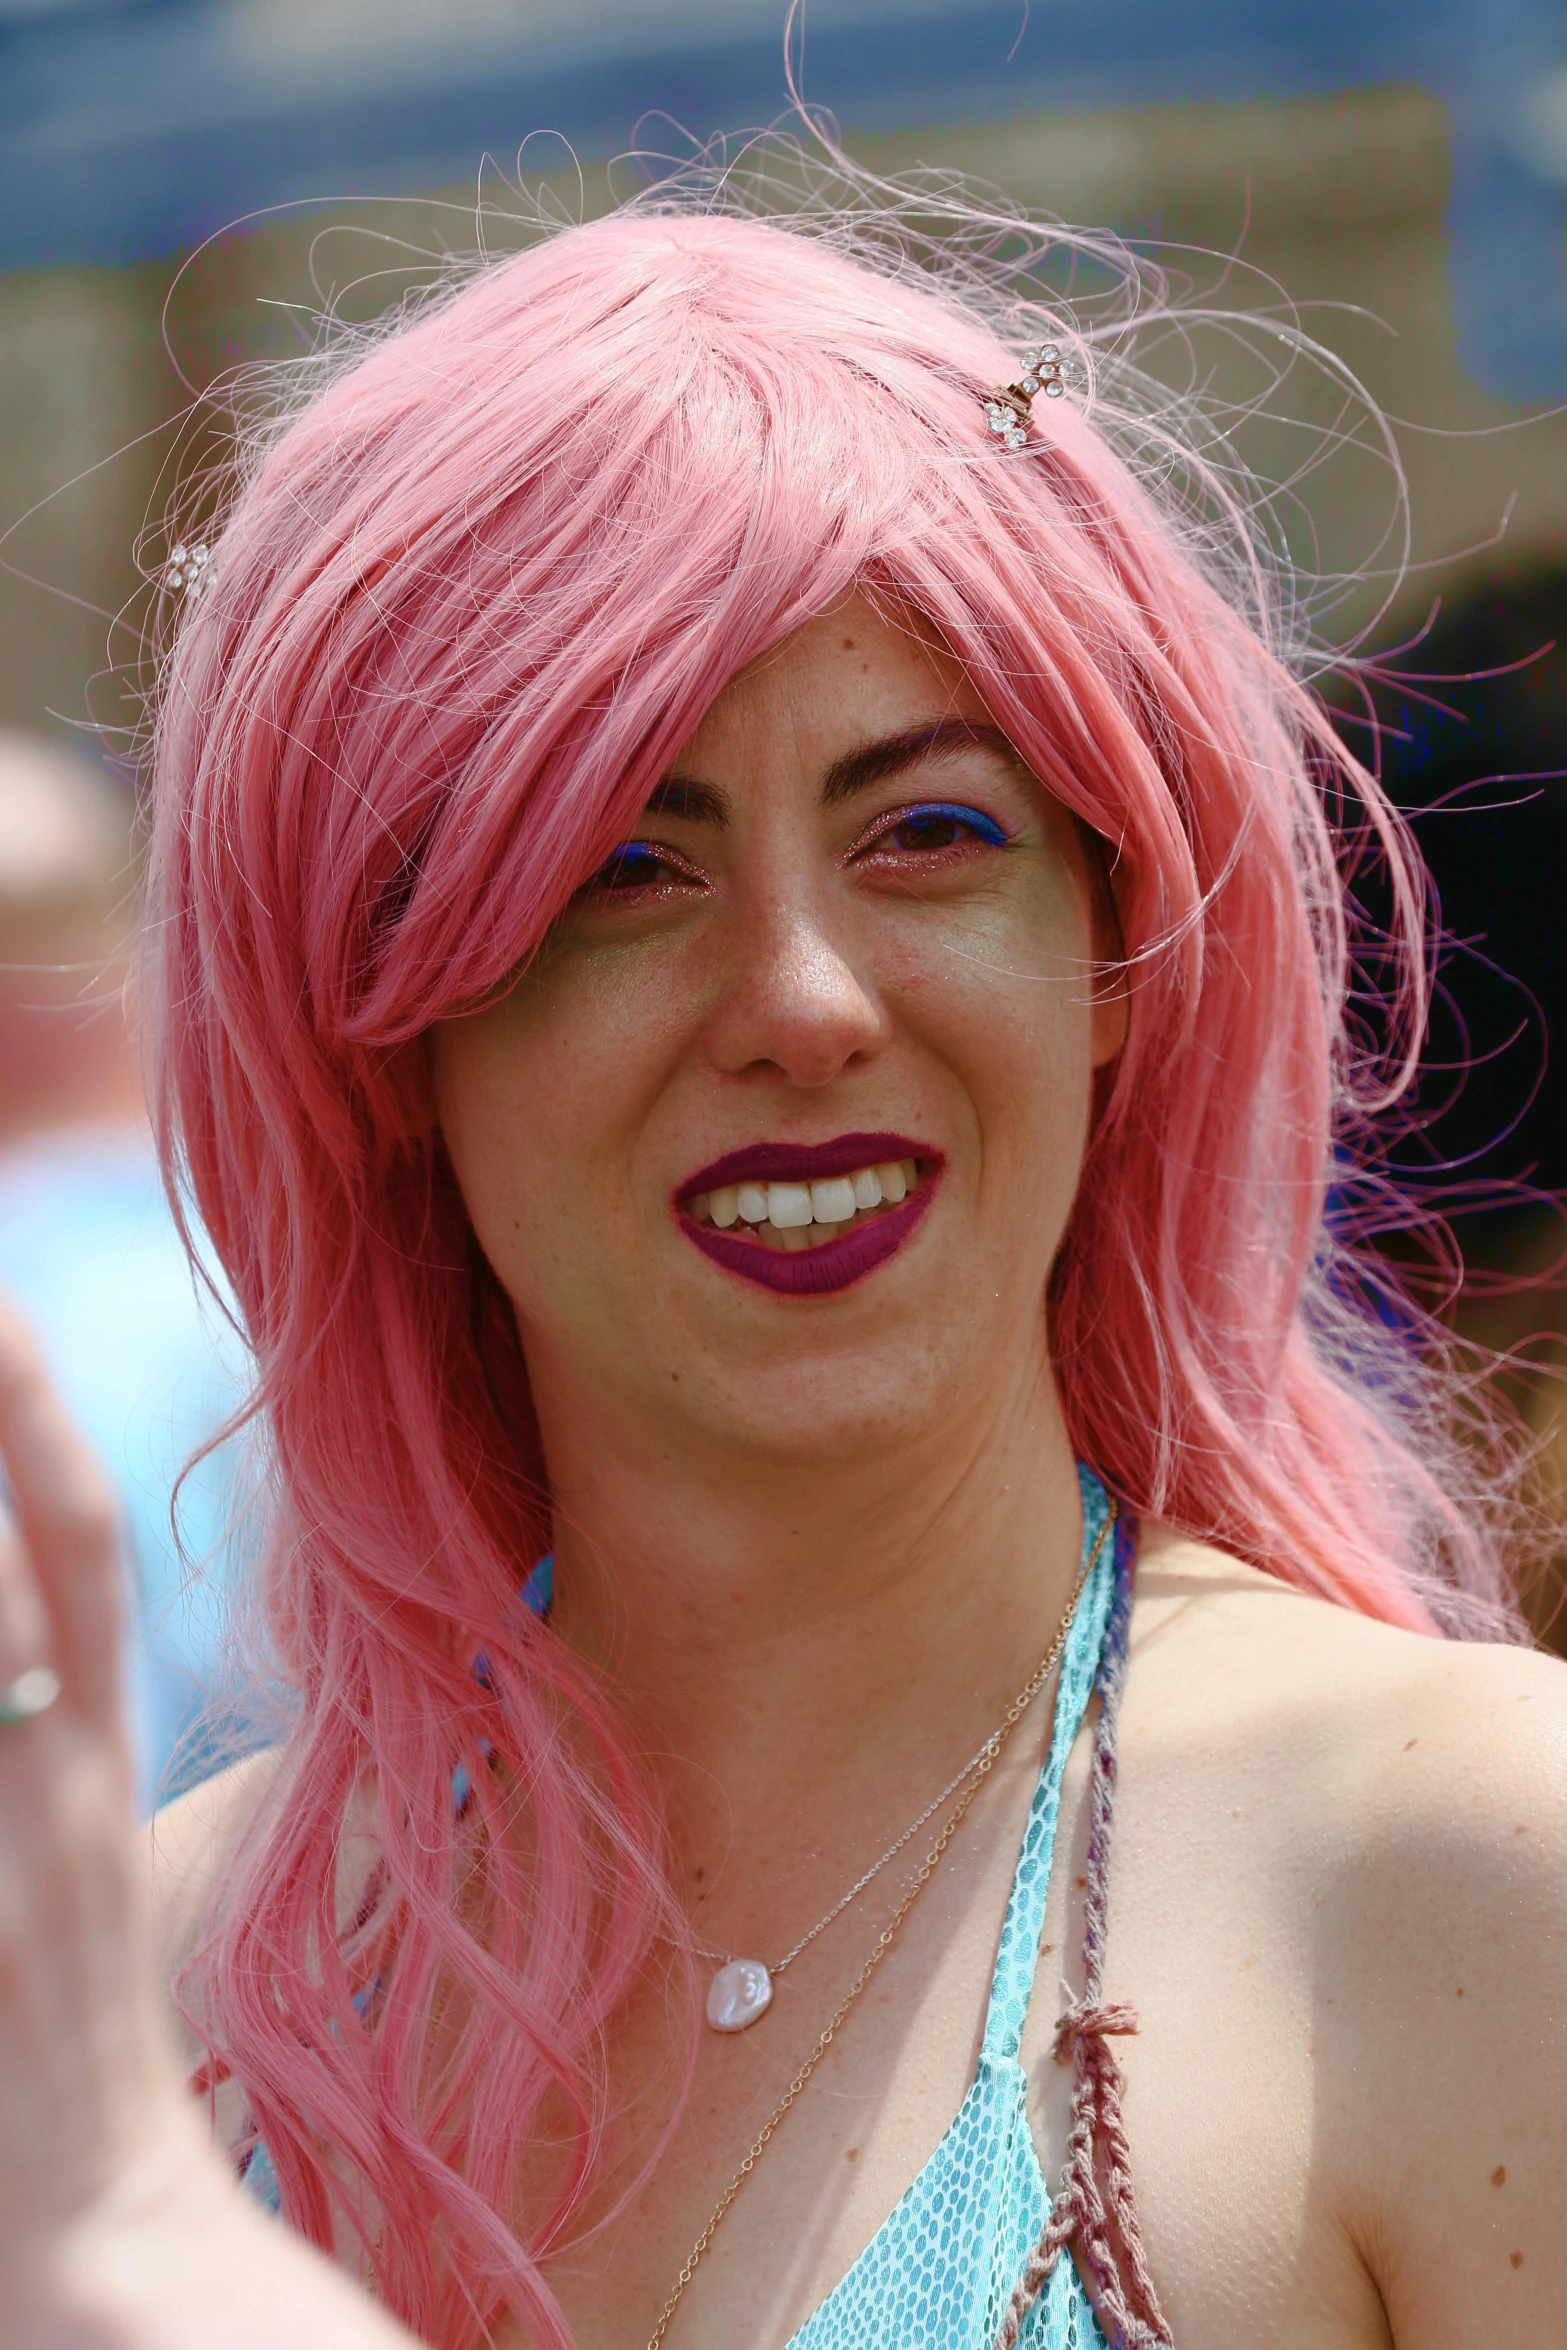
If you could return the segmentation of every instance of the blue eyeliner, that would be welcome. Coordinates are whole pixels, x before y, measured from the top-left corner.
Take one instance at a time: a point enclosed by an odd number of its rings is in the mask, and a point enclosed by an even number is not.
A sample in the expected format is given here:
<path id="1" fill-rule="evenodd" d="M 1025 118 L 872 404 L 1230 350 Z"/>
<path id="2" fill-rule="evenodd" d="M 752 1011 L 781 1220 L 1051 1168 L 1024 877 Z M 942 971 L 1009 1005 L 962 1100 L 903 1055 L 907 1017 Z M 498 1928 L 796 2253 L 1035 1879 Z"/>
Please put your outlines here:
<path id="1" fill-rule="evenodd" d="M 632 840 L 620 844 L 592 878 L 592 882 L 600 886 L 641 886 L 655 879 L 665 860 L 658 852 L 646 843 Z"/>
<path id="2" fill-rule="evenodd" d="M 895 832 L 903 825 L 926 819 L 944 819 L 965 825 L 987 846 L 1009 846 L 1009 835 L 990 817 L 968 804 L 945 802 L 927 802 L 917 804 L 901 812 L 896 823 L 889 825 L 881 838 Z"/>
<path id="3" fill-rule="evenodd" d="M 967 803 L 935 801 L 918 803 L 892 814 L 867 846 L 872 849 L 892 839 L 903 827 L 945 823 L 961 827 L 972 842 L 991 847 L 1009 847 L 1010 835 L 991 817 Z M 654 883 L 668 862 L 666 853 L 656 845 L 632 839 L 621 843 L 593 876 L 588 886 L 608 891 L 641 887 Z M 960 842 L 943 842 L 941 848 L 965 845 Z"/>

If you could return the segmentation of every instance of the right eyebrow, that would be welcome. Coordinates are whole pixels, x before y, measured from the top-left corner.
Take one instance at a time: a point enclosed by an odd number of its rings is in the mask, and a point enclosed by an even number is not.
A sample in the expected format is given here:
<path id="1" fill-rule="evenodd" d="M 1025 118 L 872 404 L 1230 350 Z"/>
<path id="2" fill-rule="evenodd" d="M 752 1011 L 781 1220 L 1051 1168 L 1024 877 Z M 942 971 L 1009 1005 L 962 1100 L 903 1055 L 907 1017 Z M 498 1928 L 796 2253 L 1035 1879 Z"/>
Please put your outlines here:
<path id="1" fill-rule="evenodd" d="M 992 752 L 1014 767 L 1022 766 L 1018 752 L 1002 732 L 992 725 L 951 718 L 927 723 L 869 743 L 837 759 L 827 771 L 821 794 L 824 805 L 836 806 L 892 775 L 931 761 L 955 749 L 974 747 Z M 731 797 L 720 787 L 672 773 L 655 786 L 644 806 L 643 815 L 664 815 L 719 829 L 728 827 L 732 811 Z"/>
<path id="2" fill-rule="evenodd" d="M 655 786 L 644 807 L 643 815 L 665 815 L 716 828 L 728 827 L 732 805 L 727 794 L 718 787 L 673 774 L 664 778 Z"/>

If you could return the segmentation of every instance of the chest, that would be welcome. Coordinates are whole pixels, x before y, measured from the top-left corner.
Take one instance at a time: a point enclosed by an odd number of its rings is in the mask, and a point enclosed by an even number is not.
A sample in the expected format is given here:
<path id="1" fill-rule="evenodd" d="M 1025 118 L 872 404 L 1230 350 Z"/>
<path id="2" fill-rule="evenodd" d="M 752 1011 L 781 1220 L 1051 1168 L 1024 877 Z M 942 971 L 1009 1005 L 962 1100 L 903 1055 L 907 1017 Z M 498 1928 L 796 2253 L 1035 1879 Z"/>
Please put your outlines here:
<path id="1" fill-rule="evenodd" d="M 1314 2021 L 1314 1964 L 1297 1882 L 1256 1827 L 1254 1789 L 1219 1759 L 1200 1771 L 1201 1806 L 1169 1806 L 1129 1752 L 1118 1822 L 1106 1996 L 1137 2006 L 1141 2032 L 1118 2044 L 1145 2243 L 1178 2342 L 1242 2350 L 1368 2350 L 1388 2339 L 1377 2299 L 1339 2224 L 1321 2126 L 1322 2073 Z M 910 1920 L 725 2211 L 668 2325 L 669 2350 L 784 2350 L 871 2245 L 913 2183 L 921 2183 L 972 2096 L 987 2000 L 1031 1788 L 1015 1773 Z M 635 2084 L 615 2171 L 623 2201 L 605 2204 L 598 2231 L 547 2268 L 581 2350 L 643 2350 L 682 2267 L 766 2120 L 780 2102 L 881 1921 L 872 1908 L 781 1984 L 773 2011 L 748 2033 L 699 2036 L 692 2089 L 679 2125 L 660 2149 L 657 2137 L 678 2084 L 667 2010 L 639 2013 L 616 2054 L 622 2079 Z M 1034 1991 L 1019 2049 L 1032 2151 L 1052 2186 L 1065 2159 L 1071 2077 L 1051 2059 L 1054 2029 L 1068 1992 L 1079 1988 L 1086 1822 L 1084 1754 L 1068 1769 Z M 523 2350 L 521 2331 L 501 2335 L 504 2350 Z"/>

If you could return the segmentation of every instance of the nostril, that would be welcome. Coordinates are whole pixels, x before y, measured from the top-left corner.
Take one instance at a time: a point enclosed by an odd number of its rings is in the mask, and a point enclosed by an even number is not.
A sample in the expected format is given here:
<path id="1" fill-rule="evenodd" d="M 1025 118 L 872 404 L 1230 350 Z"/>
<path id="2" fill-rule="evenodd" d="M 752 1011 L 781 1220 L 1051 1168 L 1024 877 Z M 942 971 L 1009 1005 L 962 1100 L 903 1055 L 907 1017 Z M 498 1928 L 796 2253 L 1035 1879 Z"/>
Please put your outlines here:
<path id="1" fill-rule="evenodd" d="M 893 1030 L 889 1014 L 843 956 L 818 937 L 781 942 L 777 952 L 748 951 L 747 969 L 715 1009 L 705 1031 L 705 1050 L 726 1074 L 747 1075 L 765 1070 L 778 1071 L 795 1084 L 814 1089 L 828 1084 L 846 1068 L 875 1058 L 890 1041 Z"/>

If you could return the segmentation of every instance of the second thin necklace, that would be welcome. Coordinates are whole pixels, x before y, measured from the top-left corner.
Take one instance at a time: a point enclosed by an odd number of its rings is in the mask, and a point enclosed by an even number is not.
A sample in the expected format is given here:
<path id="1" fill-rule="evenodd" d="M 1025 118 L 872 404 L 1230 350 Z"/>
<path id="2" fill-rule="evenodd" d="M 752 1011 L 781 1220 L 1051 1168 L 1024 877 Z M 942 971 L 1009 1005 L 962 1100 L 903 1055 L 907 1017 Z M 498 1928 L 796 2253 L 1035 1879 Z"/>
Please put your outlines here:
<path id="1" fill-rule="evenodd" d="M 706 2020 L 712 2029 L 723 2034 L 745 2030 L 760 2020 L 772 2004 L 775 1983 L 785 1970 L 847 1909 L 946 1802 L 976 1774 L 990 1767 L 1007 1735 L 1038 1690 L 1059 1647 L 1057 1642 L 1042 1666 L 1030 1678 L 983 1744 L 905 1829 L 835 1903 L 781 1958 L 770 1964 L 758 1959 L 692 1945 L 692 1955 L 716 1965 L 705 2000 Z M 1077 1595 L 1075 1590 L 1067 1612 L 1068 1623 Z"/>
<path id="2" fill-rule="evenodd" d="M 896 1938 L 902 1924 L 951 1843 L 1010 1734 L 1047 1681 L 1064 1650 L 1079 1600 L 1116 1526 L 1117 1513 L 1113 1500 L 1089 1557 L 1084 1564 L 1049 1649 L 961 1779 L 949 1783 L 948 1794 L 966 1777 L 969 1782 L 904 1892 L 875 1945 L 753 2141 L 689 2253 L 658 2316 L 646 2350 L 661 2350 L 673 2317 L 728 2211 L 788 2114 L 801 2095 Z M 897 1848 L 895 1844 L 876 1865 L 877 1871 Z M 853 1899 L 857 1885 L 844 1900 Z"/>

